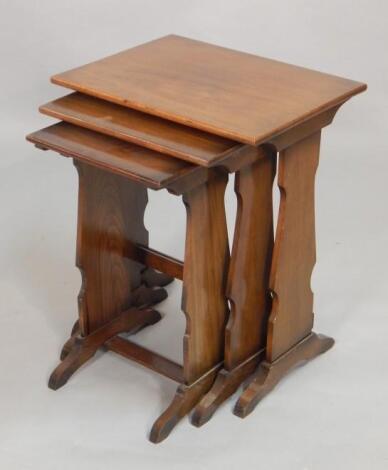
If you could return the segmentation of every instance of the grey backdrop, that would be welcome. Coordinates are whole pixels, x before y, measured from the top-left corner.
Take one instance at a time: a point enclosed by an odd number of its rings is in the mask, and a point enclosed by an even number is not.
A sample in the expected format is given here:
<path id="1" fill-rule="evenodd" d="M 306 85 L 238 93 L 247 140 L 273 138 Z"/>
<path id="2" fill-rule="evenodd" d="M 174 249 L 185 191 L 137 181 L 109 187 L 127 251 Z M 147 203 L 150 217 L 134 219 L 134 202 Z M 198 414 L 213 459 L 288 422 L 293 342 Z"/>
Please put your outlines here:
<path id="1" fill-rule="evenodd" d="M 366 469 L 388 469 L 387 288 L 387 159 L 388 89 L 387 30 L 388 3 L 384 0 L 321 0 L 265 1 L 189 0 L 140 1 L 99 0 L 0 0 L 0 330 L 0 467 L 5 470 L 124 469 L 285 469 L 289 470 Z M 179 34 L 367 82 L 369 91 L 351 100 L 338 113 L 332 126 L 324 131 L 320 166 L 317 178 L 317 239 L 318 259 L 312 282 L 315 293 L 316 330 L 336 337 L 337 344 L 330 352 L 290 374 L 247 420 L 240 420 L 230 413 L 234 399 L 227 402 L 204 428 L 197 430 L 184 419 L 167 441 L 157 447 L 148 442 L 145 435 L 174 392 L 175 384 L 109 353 L 100 356 L 72 378 L 68 385 L 54 394 L 45 384 L 76 316 L 76 300 L 81 278 L 74 265 L 77 179 L 71 162 L 50 152 L 42 153 L 25 142 L 24 135 L 53 121 L 38 114 L 37 106 L 67 92 L 49 83 L 50 75 L 169 33 Z M 179 257 L 183 256 L 184 209 L 177 197 L 152 192 L 146 218 L 153 246 Z M 184 328 L 183 316 L 179 311 L 179 285 L 174 286 L 161 310 L 166 316 L 160 324 L 137 335 L 137 340 L 175 359 L 181 359 L 181 338 Z M 235 202 L 231 183 L 227 193 L 228 222 L 233 230 Z"/>

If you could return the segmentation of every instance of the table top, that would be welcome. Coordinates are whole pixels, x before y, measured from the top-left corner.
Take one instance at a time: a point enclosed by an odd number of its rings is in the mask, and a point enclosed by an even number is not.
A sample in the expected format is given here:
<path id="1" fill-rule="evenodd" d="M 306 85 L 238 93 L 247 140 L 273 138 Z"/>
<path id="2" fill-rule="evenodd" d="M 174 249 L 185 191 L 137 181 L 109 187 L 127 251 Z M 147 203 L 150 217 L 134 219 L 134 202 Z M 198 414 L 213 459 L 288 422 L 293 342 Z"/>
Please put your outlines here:
<path id="1" fill-rule="evenodd" d="M 244 143 L 253 144 L 261 143 L 330 108 L 342 103 L 350 97 L 367 89 L 365 84 L 268 59 L 177 36 L 171 35 L 150 42 L 52 77 L 54 83 L 100 98 L 208 132 Z"/>
<path id="2" fill-rule="evenodd" d="M 242 144 L 186 126 L 162 119 L 158 117 L 77 92 L 75 92 L 43 105 L 39 109 L 43 113 L 76 125 L 119 138 L 192 163 L 207 167 L 215 165 L 243 146 Z"/>
<path id="3" fill-rule="evenodd" d="M 50 149 L 70 157 L 83 161 L 92 165 L 132 179 L 152 189 L 159 189 L 167 187 L 181 178 L 194 177 L 199 173 L 207 170 L 184 161 L 164 155 L 143 147 L 74 125 L 65 122 L 61 122 L 28 135 L 27 140 L 44 149 Z"/>

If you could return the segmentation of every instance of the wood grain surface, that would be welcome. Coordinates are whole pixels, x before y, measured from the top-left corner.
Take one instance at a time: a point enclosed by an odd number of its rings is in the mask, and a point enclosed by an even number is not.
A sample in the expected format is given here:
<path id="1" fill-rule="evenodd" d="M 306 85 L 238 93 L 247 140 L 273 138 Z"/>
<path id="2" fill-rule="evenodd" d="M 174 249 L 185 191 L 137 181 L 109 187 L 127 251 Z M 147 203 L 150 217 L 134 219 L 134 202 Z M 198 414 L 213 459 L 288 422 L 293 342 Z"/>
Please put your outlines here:
<path id="1" fill-rule="evenodd" d="M 227 273 L 229 261 L 229 252 L 224 201 L 224 194 L 227 181 L 227 175 L 213 169 L 208 182 L 185 194 L 183 199 L 187 210 L 187 221 L 183 281 L 182 310 L 186 313 L 187 325 L 184 340 L 184 375 L 186 384 L 190 384 L 223 360 L 224 344 L 224 330 L 228 314 L 227 301 L 225 297 Z"/>
<path id="2" fill-rule="evenodd" d="M 365 84 L 249 54 L 228 49 L 182 37 L 170 35 L 52 77 L 54 83 L 135 109 L 244 143 L 257 144 L 286 130 L 366 89 Z"/>
<path id="3" fill-rule="evenodd" d="M 186 178 L 199 176 L 207 170 L 178 159 L 167 156 L 139 146 L 67 123 L 63 122 L 45 128 L 27 136 L 28 140 L 45 149 L 50 149 L 108 171 L 127 177 L 143 184 L 152 189 L 161 189 Z"/>
<path id="4" fill-rule="evenodd" d="M 134 302 L 133 293 L 141 284 L 141 273 L 145 266 L 125 257 L 129 242 L 148 245 L 148 232 L 144 226 L 143 218 L 148 199 L 146 188 L 118 175 L 112 174 L 81 162 L 77 162 L 79 177 L 78 227 L 77 236 L 77 252 L 76 263 L 82 274 L 82 285 L 79 296 L 79 313 L 81 334 L 85 336 L 101 327 L 132 306 Z"/>
<path id="5" fill-rule="evenodd" d="M 309 137 L 280 152 L 279 163 L 278 183 L 281 195 L 273 258 L 270 279 L 270 285 L 273 295 L 272 311 L 269 318 L 267 348 L 266 354 L 268 362 L 272 362 L 305 337 L 310 334 L 313 324 L 313 295 L 310 284 L 312 271 L 316 261 L 315 236 L 315 212 L 314 181 L 319 159 L 320 135 L 319 131 Z"/>
<path id="6" fill-rule="evenodd" d="M 201 166 L 211 166 L 224 159 L 230 154 L 243 146 L 239 143 L 189 127 L 165 120 L 161 118 L 90 96 L 76 92 L 43 105 L 39 109 L 43 113 L 70 123 L 96 131 L 149 148 L 156 151 L 170 155 Z"/>

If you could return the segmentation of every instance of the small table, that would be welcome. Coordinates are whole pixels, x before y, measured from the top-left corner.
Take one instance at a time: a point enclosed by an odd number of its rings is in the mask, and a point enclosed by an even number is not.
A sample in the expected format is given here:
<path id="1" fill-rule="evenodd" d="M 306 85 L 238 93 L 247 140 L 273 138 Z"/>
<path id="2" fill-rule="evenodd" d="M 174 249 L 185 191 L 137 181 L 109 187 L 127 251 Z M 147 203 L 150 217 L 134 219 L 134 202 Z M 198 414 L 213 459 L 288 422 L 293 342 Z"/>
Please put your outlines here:
<path id="1" fill-rule="evenodd" d="M 251 411 L 262 396 L 270 390 L 290 368 L 300 361 L 312 358 L 331 347 L 334 340 L 313 333 L 313 295 L 310 288 L 310 279 L 315 260 L 314 179 L 318 163 L 321 129 L 331 123 L 338 108 L 351 97 L 365 90 L 365 84 L 177 36 L 168 36 L 52 77 L 54 83 L 76 91 L 71 94 L 41 107 L 42 112 L 81 127 L 144 147 L 174 159 L 188 162 L 208 172 L 236 173 L 235 184 L 238 206 L 230 267 L 223 263 L 227 281 L 226 294 L 231 306 L 229 318 L 225 326 L 223 364 L 216 377 L 193 398 L 187 400 L 179 391 L 175 400 L 162 417 L 164 429 L 150 434 L 156 442 L 167 436 L 179 417 L 196 407 L 191 421 L 198 426 L 204 424 L 221 404 L 250 376 L 252 380 L 237 402 L 235 413 L 243 418 Z M 275 243 L 273 237 L 272 190 L 278 155 L 278 180 L 281 196 Z M 199 350 L 212 338 L 203 336 Z M 206 318 L 202 316 L 201 331 L 204 335 Z"/>

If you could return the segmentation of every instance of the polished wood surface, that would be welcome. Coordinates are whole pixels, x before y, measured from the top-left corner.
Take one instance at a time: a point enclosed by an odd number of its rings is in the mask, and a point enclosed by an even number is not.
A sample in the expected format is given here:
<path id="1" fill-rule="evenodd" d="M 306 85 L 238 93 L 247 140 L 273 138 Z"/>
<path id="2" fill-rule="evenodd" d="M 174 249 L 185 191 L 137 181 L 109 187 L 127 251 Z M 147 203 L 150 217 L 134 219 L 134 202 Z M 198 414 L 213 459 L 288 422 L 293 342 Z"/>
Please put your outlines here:
<path id="1" fill-rule="evenodd" d="M 132 174 L 116 174 L 113 167 L 108 171 L 75 158 L 75 163 L 79 173 L 79 200 L 77 246 L 77 263 L 82 275 L 82 285 L 79 296 L 79 320 L 74 327 L 72 335 L 62 349 L 61 362 L 52 375 L 50 386 L 55 389 L 65 384 L 71 375 L 103 346 L 158 372 L 178 380 L 180 384 L 171 403 L 154 424 L 149 438 L 154 442 L 159 442 L 167 437 L 177 422 L 194 407 L 211 386 L 222 364 L 224 345 L 224 330 L 228 313 L 225 291 L 229 254 L 224 201 L 227 174 L 224 170 L 195 167 L 195 171 L 188 171 L 186 176 L 173 178 L 167 187 L 170 192 L 183 195 L 187 216 L 185 259 L 183 263 L 148 247 L 148 235 L 143 219 L 148 197 L 144 179 Z M 182 308 L 186 317 L 187 325 L 183 343 L 184 351 L 184 362 L 182 367 L 159 355 L 117 336 L 122 325 L 121 317 L 125 311 L 142 311 L 167 297 L 166 290 L 158 287 L 171 281 L 171 274 L 183 279 Z M 53 143 L 58 133 L 50 140 L 43 129 L 43 139 L 39 132 L 27 138 L 43 148 L 54 148 L 67 155 L 80 152 L 64 144 Z M 89 146 L 99 146 L 97 133 L 65 122 L 52 127 L 61 129 L 70 142 L 77 140 L 77 132 L 95 134 L 96 141 L 90 136 Z M 161 156 L 191 169 L 194 165 L 161 155 Z M 136 331 L 150 322 L 136 323 Z M 141 166 L 139 161 L 137 169 L 147 170 L 146 162 Z M 118 140 L 101 135 L 102 139 Z M 152 268 L 163 271 L 167 274 L 155 272 Z M 86 142 L 82 136 L 82 146 Z"/>
<path id="2" fill-rule="evenodd" d="M 179 419 L 190 411 L 210 388 L 214 380 L 216 373 L 222 364 L 224 348 L 224 331 L 228 313 L 227 301 L 225 296 L 229 255 L 228 241 L 224 203 L 224 194 L 227 181 L 226 173 L 214 170 L 209 173 L 208 182 L 184 194 L 183 198 L 187 211 L 187 220 L 183 282 L 182 309 L 186 317 L 186 329 L 183 344 L 184 357 L 183 374 L 185 383 L 179 387 L 171 404 L 155 423 L 151 431 L 150 438 L 153 442 L 159 442 L 166 438 Z"/>
<path id="3" fill-rule="evenodd" d="M 312 359 L 332 346 L 334 340 L 313 333 L 313 296 L 310 285 L 315 260 L 314 181 L 318 161 L 321 129 L 330 124 L 338 108 L 348 99 L 366 89 L 365 84 L 177 36 L 168 36 L 52 77 L 52 82 L 77 91 L 40 107 L 41 112 L 65 121 L 27 136 L 38 148 L 51 149 L 74 159 L 79 175 L 77 263 L 83 277 L 79 298 L 79 318 L 61 352 L 61 362 L 50 377 L 49 387 L 56 389 L 64 385 L 73 373 L 103 347 L 175 380 L 180 383 L 170 404 L 153 425 L 150 435 L 151 442 L 162 442 L 180 420 L 195 407 L 191 422 L 198 426 L 206 422 L 221 404 L 245 381 L 246 385 L 233 412 L 241 417 L 246 416 L 289 370 L 301 362 Z M 162 318 L 151 306 L 167 298 L 167 291 L 161 288 L 174 278 L 183 279 L 182 309 L 186 318 L 182 366 L 124 338 L 123 333 L 132 334 Z M 166 188 L 171 194 L 182 195 L 187 214 L 185 256 L 182 262 L 150 248 L 143 218 L 147 202 L 147 188 L 157 189 Z M 234 173 L 238 207 L 231 263 L 229 253 L 224 202 L 227 173 Z M 277 152 L 280 152 L 278 183 L 281 194 L 275 245 L 273 238 L 272 191 Z"/>
<path id="4" fill-rule="evenodd" d="M 224 365 L 227 370 L 231 370 L 261 349 L 265 347 L 267 324 L 270 308 L 269 277 L 274 239 L 273 234 L 273 217 L 272 196 L 273 184 L 276 168 L 276 154 L 268 152 L 266 157 L 240 170 L 235 176 L 235 190 L 238 203 L 230 271 L 229 269 L 227 295 L 231 305 L 231 314 L 227 325 L 225 334 L 226 340 Z"/>
<path id="5" fill-rule="evenodd" d="M 154 189 L 160 189 L 176 183 L 190 177 L 195 179 L 206 173 L 206 169 L 198 167 L 178 159 L 170 157 L 136 145 L 67 123 L 62 122 L 36 132 L 27 136 L 28 140 L 43 148 L 50 149 L 97 167 L 132 179 L 144 184 L 148 187 Z"/>
<path id="6" fill-rule="evenodd" d="M 155 422 L 151 430 L 149 437 L 150 441 L 154 443 L 159 443 L 166 439 L 178 422 L 191 411 L 211 386 L 215 379 L 219 367 L 216 367 L 207 374 L 189 386 L 185 384 L 180 385 L 176 392 L 173 400 L 170 405 Z"/>
<path id="7" fill-rule="evenodd" d="M 310 284 L 312 271 L 316 261 L 315 238 L 315 206 L 314 187 L 315 175 L 318 165 L 320 141 L 320 131 L 282 151 L 279 157 L 279 166 L 278 183 L 281 195 L 276 236 L 270 282 L 270 287 L 273 297 L 272 308 L 268 325 L 267 360 L 271 362 L 284 353 L 311 332 L 313 324 L 313 295 Z"/>
<path id="8" fill-rule="evenodd" d="M 233 141 L 189 127 L 169 121 L 97 98 L 76 92 L 43 105 L 39 109 L 43 113 L 64 121 L 143 146 L 161 153 L 167 154 L 201 166 L 211 166 L 226 158 L 232 153 L 243 146 Z"/>
<path id="9" fill-rule="evenodd" d="M 263 397 L 268 394 L 287 373 L 300 364 L 311 360 L 330 349 L 334 344 L 334 340 L 328 337 L 311 333 L 283 355 L 273 362 L 265 361 L 261 362 L 257 370 L 251 379 L 249 385 L 239 398 L 235 406 L 233 411 L 235 415 L 243 418 L 250 414 Z"/>
<path id="10" fill-rule="evenodd" d="M 366 89 L 366 85 L 339 77 L 228 49 L 182 37 L 170 35 L 52 77 L 54 83 L 119 104 L 244 143 L 258 144 L 337 104 Z"/>
<path id="11" fill-rule="evenodd" d="M 224 330 L 228 313 L 227 301 L 225 296 L 229 255 L 228 239 L 224 203 L 224 196 L 227 180 L 227 175 L 220 172 L 213 171 L 207 183 L 185 194 L 183 198 L 187 213 L 187 220 L 183 282 L 182 307 L 187 319 L 187 326 L 184 339 L 184 361 L 185 367 L 184 374 L 186 383 L 190 384 L 196 380 L 223 359 L 224 343 Z"/>
<path id="12" fill-rule="evenodd" d="M 81 333 L 86 336 L 135 304 L 134 293 L 141 285 L 141 274 L 144 266 L 125 257 L 129 242 L 148 245 L 148 232 L 144 226 L 143 218 L 148 199 L 146 188 L 123 177 L 102 170 L 81 162 L 75 162 L 79 175 L 79 186 L 77 252 L 76 263 L 82 274 L 82 286 L 79 297 L 79 310 Z"/>
<path id="13" fill-rule="evenodd" d="M 191 421 L 198 427 L 208 421 L 219 405 L 236 391 L 241 384 L 254 370 L 263 354 L 266 342 L 267 325 L 270 308 L 269 277 L 273 244 L 273 219 L 272 192 L 276 166 L 276 153 L 268 151 L 265 158 L 260 159 L 236 172 L 235 189 L 238 204 L 230 268 L 228 275 L 227 296 L 230 302 L 231 310 L 225 333 L 224 368 L 218 375 L 213 387 L 196 408 Z"/>
<path id="14" fill-rule="evenodd" d="M 259 365 L 246 389 L 242 393 L 235 406 L 234 413 L 241 417 L 247 416 L 264 396 L 298 363 L 309 360 L 331 348 L 335 342 L 330 338 L 315 335 L 312 331 L 314 317 L 313 310 L 313 295 L 310 284 L 312 271 L 315 264 L 315 235 L 314 190 L 315 174 L 318 166 L 321 131 L 318 131 L 286 148 L 280 152 L 279 160 L 278 184 L 280 191 L 280 203 L 270 278 L 270 287 L 273 299 L 271 312 L 269 318 L 265 361 Z"/>

